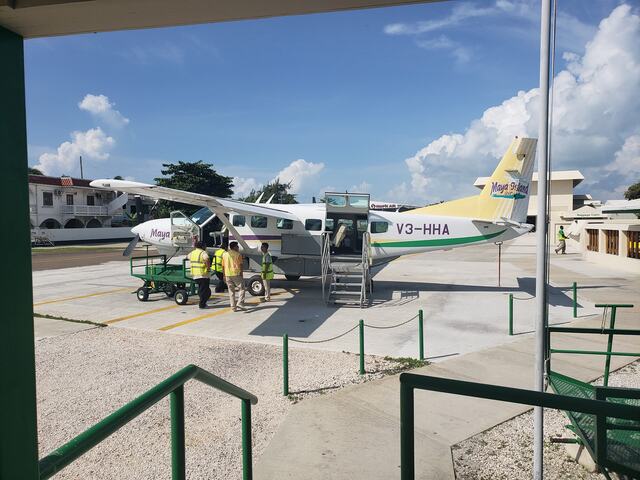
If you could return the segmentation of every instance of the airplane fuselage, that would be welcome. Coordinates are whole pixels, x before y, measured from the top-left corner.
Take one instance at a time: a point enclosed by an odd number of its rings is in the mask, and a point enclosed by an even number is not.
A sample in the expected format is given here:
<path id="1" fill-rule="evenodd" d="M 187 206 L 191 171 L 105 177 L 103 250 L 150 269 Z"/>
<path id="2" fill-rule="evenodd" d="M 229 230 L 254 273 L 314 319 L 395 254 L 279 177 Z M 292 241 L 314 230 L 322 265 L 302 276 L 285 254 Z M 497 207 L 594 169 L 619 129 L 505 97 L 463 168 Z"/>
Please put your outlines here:
<path id="1" fill-rule="evenodd" d="M 389 260 L 403 255 L 438 250 L 444 250 L 472 245 L 509 240 L 527 232 L 530 228 L 510 225 L 499 225 L 474 221 L 468 218 L 394 212 L 370 211 L 365 222 L 352 228 L 370 232 L 371 246 L 370 252 L 373 264 L 385 263 Z M 328 228 L 324 204 L 296 204 L 294 205 L 273 205 L 274 208 L 286 209 L 299 217 L 301 222 L 280 222 L 274 217 L 262 217 L 257 221 L 251 216 L 230 213 L 230 220 L 237 232 L 251 248 L 254 254 L 258 251 L 262 242 L 268 243 L 272 255 L 280 259 L 303 256 L 318 256 L 320 251 L 311 251 L 306 255 L 302 253 L 291 254 L 282 248 L 283 236 L 293 236 L 308 237 L 316 239 L 319 250 L 322 235 Z M 160 251 L 175 254 L 177 249 L 172 240 L 170 219 L 158 219 L 146 222 L 133 228 L 133 232 L 138 234 L 140 239 L 157 247 Z M 177 254 L 187 253 L 188 248 L 181 248 Z M 229 233 L 229 241 L 234 240 L 234 235 Z"/>

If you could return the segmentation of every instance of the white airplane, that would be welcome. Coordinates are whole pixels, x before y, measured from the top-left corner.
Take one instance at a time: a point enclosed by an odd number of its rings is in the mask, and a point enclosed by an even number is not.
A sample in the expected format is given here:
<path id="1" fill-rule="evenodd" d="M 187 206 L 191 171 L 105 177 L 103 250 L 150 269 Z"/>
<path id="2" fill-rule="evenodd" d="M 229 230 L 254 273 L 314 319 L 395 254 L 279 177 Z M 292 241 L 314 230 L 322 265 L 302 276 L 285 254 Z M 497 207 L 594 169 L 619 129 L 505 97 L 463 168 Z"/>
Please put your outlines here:
<path id="1" fill-rule="evenodd" d="M 170 218 L 151 220 L 134 227 L 132 231 L 136 236 L 128 249 L 132 250 L 138 239 L 153 245 L 160 253 L 170 256 L 184 254 L 191 250 L 195 239 L 201 239 L 211 248 L 225 241 L 237 241 L 250 264 L 248 269 L 259 272 L 261 242 L 268 242 L 274 261 L 274 270 L 289 279 L 323 274 L 323 238 L 328 239 L 330 253 L 341 258 L 361 256 L 365 247 L 372 274 L 390 261 L 403 255 L 509 240 L 531 231 L 532 225 L 525 224 L 537 139 L 515 137 L 482 192 L 478 195 L 402 212 L 371 211 L 369 195 L 352 193 L 327 193 L 324 203 L 300 204 L 269 204 L 249 203 L 129 181 L 106 179 L 92 181 L 90 186 L 204 207 L 189 218 L 180 212 L 173 212 Z"/>

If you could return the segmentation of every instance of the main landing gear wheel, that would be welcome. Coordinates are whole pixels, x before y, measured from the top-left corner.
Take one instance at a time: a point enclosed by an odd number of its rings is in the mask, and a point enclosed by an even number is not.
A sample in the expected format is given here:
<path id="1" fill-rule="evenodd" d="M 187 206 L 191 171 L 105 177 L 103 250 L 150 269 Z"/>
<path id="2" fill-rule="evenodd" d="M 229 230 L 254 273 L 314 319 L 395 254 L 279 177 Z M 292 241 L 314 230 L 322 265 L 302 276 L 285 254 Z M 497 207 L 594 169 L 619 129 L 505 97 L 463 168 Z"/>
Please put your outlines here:
<path id="1" fill-rule="evenodd" d="M 300 279 L 300 275 L 293 275 L 289 274 L 291 275 L 285 275 L 286 280 L 291 281 L 296 281 Z"/>
<path id="2" fill-rule="evenodd" d="M 142 302 L 147 301 L 149 296 L 149 292 L 147 288 L 145 287 L 141 287 L 137 289 L 136 294 L 138 300 Z"/>
<path id="3" fill-rule="evenodd" d="M 253 296 L 263 296 L 265 291 L 261 276 L 257 275 L 253 275 L 247 282 L 247 287 L 249 292 Z"/>
<path id="4" fill-rule="evenodd" d="M 183 305 L 187 304 L 189 296 L 188 292 L 184 289 L 179 289 L 175 291 L 174 298 L 175 302 L 179 305 Z"/>

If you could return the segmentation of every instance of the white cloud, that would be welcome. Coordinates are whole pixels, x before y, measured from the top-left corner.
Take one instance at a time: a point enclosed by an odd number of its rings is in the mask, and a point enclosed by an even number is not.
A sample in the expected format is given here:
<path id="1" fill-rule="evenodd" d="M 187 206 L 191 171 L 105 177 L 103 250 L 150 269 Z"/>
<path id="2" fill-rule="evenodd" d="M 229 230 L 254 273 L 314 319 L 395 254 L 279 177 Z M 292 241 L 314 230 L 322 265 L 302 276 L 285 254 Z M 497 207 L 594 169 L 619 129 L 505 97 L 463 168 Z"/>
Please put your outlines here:
<path id="1" fill-rule="evenodd" d="M 416 35 L 459 25 L 468 19 L 487 16 L 495 14 L 502 8 L 498 7 L 479 7 L 472 3 L 462 2 L 454 5 L 449 15 L 441 19 L 414 22 L 409 24 L 405 23 L 397 23 L 384 26 L 384 33 L 391 35 Z M 505 2 L 511 4 L 512 2 Z"/>
<path id="2" fill-rule="evenodd" d="M 396 23 L 386 25 L 383 30 L 385 34 L 394 36 L 408 35 L 420 38 L 438 31 L 462 27 L 468 28 L 475 21 L 485 31 L 489 29 L 499 29 L 502 34 L 518 38 L 523 38 L 535 43 L 538 39 L 540 10 L 538 4 L 529 0 L 498 0 L 489 5 L 472 2 L 457 2 L 452 4 L 451 12 L 446 16 L 442 18 L 406 23 Z M 557 37 L 556 42 L 559 48 L 574 50 L 582 49 L 587 41 L 593 37 L 596 29 L 594 25 L 586 24 L 579 19 L 563 11 L 559 11 L 557 19 Z M 458 63 L 466 63 L 470 58 L 471 52 L 470 48 L 459 43 L 449 41 L 456 46 L 448 46 Z M 445 47 L 438 37 L 416 42 L 419 47 L 432 49 Z M 507 22 L 499 22 L 500 18 Z"/>
<path id="3" fill-rule="evenodd" d="M 240 198 L 246 197 L 250 194 L 252 190 L 258 190 L 263 185 L 254 178 L 233 177 L 233 189 L 235 197 Z"/>
<path id="4" fill-rule="evenodd" d="M 616 151 L 614 161 L 606 167 L 606 170 L 616 172 L 626 177 L 632 181 L 637 180 L 640 176 L 640 134 L 635 134 L 627 138 L 620 150 Z"/>
<path id="5" fill-rule="evenodd" d="M 416 40 L 416 44 L 421 48 L 428 50 L 441 50 L 450 52 L 454 57 L 457 63 L 460 64 L 467 63 L 471 58 L 471 50 L 468 48 L 463 46 L 459 43 L 452 40 L 448 37 L 444 35 L 440 35 L 439 37 L 430 39 L 420 39 Z"/>
<path id="6" fill-rule="evenodd" d="M 88 112 L 100 119 L 104 121 L 109 125 L 113 127 L 121 127 L 127 125 L 130 120 L 122 115 L 119 111 L 114 109 L 115 103 L 112 103 L 107 96 L 101 94 L 99 95 L 87 94 L 82 101 L 78 103 L 79 108 Z"/>
<path id="7" fill-rule="evenodd" d="M 363 181 L 358 184 L 352 185 L 350 189 L 349 190 L 350 192 L 359 193 L 369 193 L 371 189 L 372 185 L 365 181 Z"/>
<path id="8" fill-rule="evenodd" d="M 627 5 L 621 5 L 613 10 L 600 24 L 596 34 L 586 46 L 584 55 L 571 54 L 565 57 L 569 62 L 566 69 L 557 74 L 555 81 L 553 137 L 553 169 L 579 168 L 589 175 L 601 178 L 598 190 L 605 197 L 620 188 L 621 176 L 616 174 L 626 165 L 635 166 L 635 160 L 628 160 L 629 152 L 634 151 L 640 126 L 638 114 L 640 110 L 640 42 L 640 17 Z M 391 199 L 404 194 L 399 200 L 433 201 L 460 196 L 461 190 L 473 195 L 474 190 L 471 186 L 476 176 L 489 175 L 514 135 L 537 136 L 537 123 L 539 104 L 539 90 L 535 88 L 528 91 L 522 91 L 498 105 L 487 109 L 480 118 L 472 121 L 464 132 L 444 135 L 432 142 L 405 161 L 411 178 L 410 190 L 406 183 L 395 186 L 390 193 Z"/>
<path id="9" fill-rule="evenodd" d="M 286 167 L 279 172 L 272 180 L 273 181 L 277 179 L 282 183 L 291 183 L 291 193 L 300 193 L 304 185 L 308 183 L 309 180 L 321 172 L 324 168 L 324 163 L 317 163 L 309 162 L 303 159 L 298 159 L 293 161 Z"/>
<path id="10" fill-rule="evenodd" d="M 77 131 L 72 132 L 71 137 L 71 141 L 67 141 L 63 143 L 58 147 L 56 152 L 46 152 L 39 156 L 39 163 L 34 167 L 49 175 L 71 174 L 79 169 L 79 157 L 82 156 L 83 160 L 106 161 L 109 157 L 109 152 L 115 144 L 114 138 L 106 135 L 102 129 L 98 127 L 83 132 Z"/>

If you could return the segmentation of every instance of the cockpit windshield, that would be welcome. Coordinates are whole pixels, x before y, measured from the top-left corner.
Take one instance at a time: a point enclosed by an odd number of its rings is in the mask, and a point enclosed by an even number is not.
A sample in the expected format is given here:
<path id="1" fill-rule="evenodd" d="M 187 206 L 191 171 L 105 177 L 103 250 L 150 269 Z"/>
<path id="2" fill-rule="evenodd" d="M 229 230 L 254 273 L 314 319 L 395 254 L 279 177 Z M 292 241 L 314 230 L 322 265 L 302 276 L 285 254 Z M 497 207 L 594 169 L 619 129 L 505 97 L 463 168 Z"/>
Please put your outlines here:
<path id="1" fill-rule="evenodd" d="M 193 222 L 194 222 L 199 225 L 201 225 L 213 215 L 214 214 L 210 211 L 208 207 L 203 207 L 194 213 L 191 218 Z"/>

